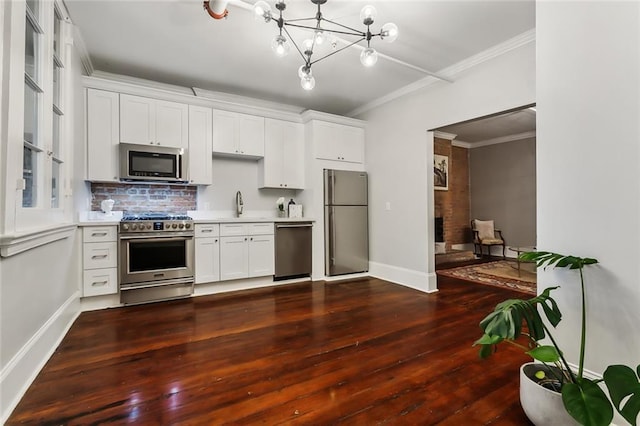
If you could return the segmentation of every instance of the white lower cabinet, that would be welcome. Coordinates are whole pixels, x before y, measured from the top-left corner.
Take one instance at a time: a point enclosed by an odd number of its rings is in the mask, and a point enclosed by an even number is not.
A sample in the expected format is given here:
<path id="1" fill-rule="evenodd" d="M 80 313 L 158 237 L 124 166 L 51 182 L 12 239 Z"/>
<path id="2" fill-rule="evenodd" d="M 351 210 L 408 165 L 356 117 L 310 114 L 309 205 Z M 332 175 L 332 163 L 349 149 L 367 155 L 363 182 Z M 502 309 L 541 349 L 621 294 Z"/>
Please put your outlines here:
<path id="1" fill-rule="evenodd" d="M 220 224 L 220 280 L 229 280 L 274 275 L 274 246 L 273 223 L 246 223 L 244 224 Z"/>
<path id="2" fill-rule="evenodd" d="M 87 297 L 110 294 L 116 294 L 118 291 L 117 268 L 117 226 L 89 226 L 83 228 L 83 244 L 82 248 L 83 266 L 83 297 Z"/>
<path id="3" fill-rule="evenodd" d="M 220 249 L 219 224 L 195 224 L 195 284 L 211 282 L 216 282 L 220 280 Z"/>

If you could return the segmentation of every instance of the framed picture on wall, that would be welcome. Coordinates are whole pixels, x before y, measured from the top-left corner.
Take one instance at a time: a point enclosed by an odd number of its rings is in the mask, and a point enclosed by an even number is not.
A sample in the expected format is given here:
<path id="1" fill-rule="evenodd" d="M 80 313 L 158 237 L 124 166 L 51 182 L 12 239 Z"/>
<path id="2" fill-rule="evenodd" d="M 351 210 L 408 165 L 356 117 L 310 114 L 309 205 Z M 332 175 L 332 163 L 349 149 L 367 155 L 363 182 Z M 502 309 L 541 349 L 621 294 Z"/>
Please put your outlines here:
<path id="1" fill-rule="evenodd" d="M 446 156 L 435 154 L 434 157 L 434 190 L 448 190 L 448 186 L 449 178 L 448 174 L 449 164 L 449 160 L 448 156 Z"/>

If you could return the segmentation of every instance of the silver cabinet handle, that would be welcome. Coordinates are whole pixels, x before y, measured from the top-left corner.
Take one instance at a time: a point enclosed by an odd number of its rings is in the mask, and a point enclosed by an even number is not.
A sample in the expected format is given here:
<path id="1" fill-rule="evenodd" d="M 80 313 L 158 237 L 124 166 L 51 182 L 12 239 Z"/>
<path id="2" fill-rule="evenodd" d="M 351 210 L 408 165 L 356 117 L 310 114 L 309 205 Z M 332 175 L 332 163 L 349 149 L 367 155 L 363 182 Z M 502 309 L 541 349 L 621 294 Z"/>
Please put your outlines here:
<path id="1" fill-rule="evenodd" d="M 107 234 L 107 232 L 94 232 L 90 235 L 95 237 L 100 236 L 106 236 Z"/>
<path id="2" fill-rule="evenodd" d="M 108 257 L 108 255 L 94 255 L 90 258 L 95 259 L 103 259 Z"/>
<path id="3" fill-rule="evenodd" d="M 202 229 L 201 232 L 204 233 L 210 233 L 214 230 L 210 229 Z"/>
<path id="4" fill-rule="evenodd" d="M 100 286 L 105 285 L 109 282 L 105 280 L 106 281 L 100 281 L 94 282 L 90 285 L 95 286 Z"/>

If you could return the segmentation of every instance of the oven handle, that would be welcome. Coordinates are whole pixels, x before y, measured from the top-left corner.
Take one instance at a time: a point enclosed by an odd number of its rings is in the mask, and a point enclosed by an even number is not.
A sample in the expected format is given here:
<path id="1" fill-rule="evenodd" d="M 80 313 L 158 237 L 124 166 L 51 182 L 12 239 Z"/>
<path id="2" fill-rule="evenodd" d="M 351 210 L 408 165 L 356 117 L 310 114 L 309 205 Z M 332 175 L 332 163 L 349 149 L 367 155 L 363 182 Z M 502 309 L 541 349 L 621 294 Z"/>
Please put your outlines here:
<path id="1" fill-rule="evenodd" d="M 194 233 L 181 233 L 179 234 L 173 234 L 165 236 L 156 234 L 149 234 L 127 235 L 120 235 L 120 240 L 149 239 L 154 239 L 160 241 L 160 240 L 165 241 L 190 239 L 194 238 Z"/>

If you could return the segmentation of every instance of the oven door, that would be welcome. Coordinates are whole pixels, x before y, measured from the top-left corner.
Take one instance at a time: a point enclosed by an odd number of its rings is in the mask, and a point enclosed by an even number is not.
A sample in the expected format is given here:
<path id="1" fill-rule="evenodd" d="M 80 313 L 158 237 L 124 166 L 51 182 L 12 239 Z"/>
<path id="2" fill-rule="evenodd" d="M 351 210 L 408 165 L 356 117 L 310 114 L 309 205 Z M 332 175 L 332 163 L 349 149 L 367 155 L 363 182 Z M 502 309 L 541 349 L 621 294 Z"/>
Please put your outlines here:
<path id="1" fill-rule="evenodd" d="M 120 236 L 120 260 L 119 264 L 120 278 L 120 284 L 145 283 L 190 278 L 194 278 L 194 239 L 193 234 L 183 235 L 161 236 L 146 234 Z"/>

